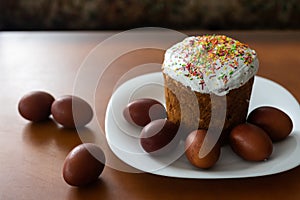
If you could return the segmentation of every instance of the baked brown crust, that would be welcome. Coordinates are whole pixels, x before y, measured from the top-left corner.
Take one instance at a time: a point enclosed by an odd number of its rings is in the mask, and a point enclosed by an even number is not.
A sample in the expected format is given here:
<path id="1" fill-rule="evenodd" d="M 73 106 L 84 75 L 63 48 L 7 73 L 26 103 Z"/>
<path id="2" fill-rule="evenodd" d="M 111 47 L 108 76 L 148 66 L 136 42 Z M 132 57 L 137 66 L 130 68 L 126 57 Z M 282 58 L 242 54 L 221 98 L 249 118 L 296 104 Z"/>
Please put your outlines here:
<path id="1" fill-rule="evenodd" d="M 219 140 L 222 144 L 226 143 L 231 129 L 237 125 L 245 122 L 247 115 L 254 77 L 251 78 L 247 83 L 236 89 L 231 90 L 226 96 L 226 98 L 218 96 L 214 94 L 204 94 L 193 91 L 188 87 L 187 87 L 163 73 L 165 86 L 165 95 L 167 115 L 168 119 L 174 123 L 179 124 L 186 128 L 189 132 L 196 129 L 220 128 L 223 127 L 220 139 Z M 226 112 L 225 123 L 224 120 L 224 115 L 215 115 L 213 121 L 211 121 L 213 108 L 216 113 Z M 227 109 L 225 111 L 220 109 Z M 213 106 L 212 103 L 212 98 L 213 100 Z"/>

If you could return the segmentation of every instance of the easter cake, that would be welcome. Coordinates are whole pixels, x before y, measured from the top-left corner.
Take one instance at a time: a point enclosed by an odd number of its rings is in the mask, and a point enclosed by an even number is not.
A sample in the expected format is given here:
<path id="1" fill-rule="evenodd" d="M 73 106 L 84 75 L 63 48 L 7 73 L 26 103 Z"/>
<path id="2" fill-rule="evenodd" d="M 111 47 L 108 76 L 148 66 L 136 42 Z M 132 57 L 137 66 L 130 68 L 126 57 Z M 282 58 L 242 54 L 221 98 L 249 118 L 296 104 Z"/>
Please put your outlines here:
<path id="1" fill-rule="evenodd" d="M 196 129 L 205 129 L 221 127 L 221 135 L 219 139 L 221 143 L 226 143 L 229 133 L 233 127 L 246 121 L 251 93 L 255 75 L 257 72 L 259 64 L 256 52 L 247 45 L 225 35 L 205 35 L 201 36 L 191 36 L 176 44 L 166 51 L 162 68 L 164 80 L 167 117 L 170 121 L 191 130 Z"/>

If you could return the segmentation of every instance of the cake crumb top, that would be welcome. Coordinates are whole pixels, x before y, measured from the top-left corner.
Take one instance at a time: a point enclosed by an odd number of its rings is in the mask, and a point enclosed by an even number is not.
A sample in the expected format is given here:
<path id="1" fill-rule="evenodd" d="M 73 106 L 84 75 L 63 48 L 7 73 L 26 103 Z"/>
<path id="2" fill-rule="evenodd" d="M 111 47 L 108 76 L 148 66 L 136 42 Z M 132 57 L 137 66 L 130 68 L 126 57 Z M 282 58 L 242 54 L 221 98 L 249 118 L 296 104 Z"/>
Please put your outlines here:
<path id="1" fill-rule="evenodd" d="M 256 74 L 259 64 L 255 50 L 250 49 L 248 45 L 231 38 L 224 35 L 205 35 L 203 36 L 191 36 L 176 44 L 166 51 L 163 66 L 163 72 L 167 74 L 176 80 L 191 88 L 193 90 L 204 93 L 214 93 L 218 95 L 225 95 L 232 89 L 240 87 Z"/>

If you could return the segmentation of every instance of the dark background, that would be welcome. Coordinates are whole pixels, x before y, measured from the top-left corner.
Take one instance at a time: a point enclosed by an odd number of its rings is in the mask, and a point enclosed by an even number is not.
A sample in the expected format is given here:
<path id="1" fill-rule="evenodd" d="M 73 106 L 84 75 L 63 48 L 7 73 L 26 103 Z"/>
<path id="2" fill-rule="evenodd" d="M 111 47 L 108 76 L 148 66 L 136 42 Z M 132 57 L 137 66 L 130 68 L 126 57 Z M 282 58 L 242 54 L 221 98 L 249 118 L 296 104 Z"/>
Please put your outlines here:
<path id="1" fill-rule="evenodd" d="M 225 30 L 230 29 L 300 29 L 300 0 L 1 0 L 0 7 L 0 30 L 106 30 L 127 29 L 148 26 L 153 26 L 178 29 L 211 29 L 209 30 L 221 29 Z"/>

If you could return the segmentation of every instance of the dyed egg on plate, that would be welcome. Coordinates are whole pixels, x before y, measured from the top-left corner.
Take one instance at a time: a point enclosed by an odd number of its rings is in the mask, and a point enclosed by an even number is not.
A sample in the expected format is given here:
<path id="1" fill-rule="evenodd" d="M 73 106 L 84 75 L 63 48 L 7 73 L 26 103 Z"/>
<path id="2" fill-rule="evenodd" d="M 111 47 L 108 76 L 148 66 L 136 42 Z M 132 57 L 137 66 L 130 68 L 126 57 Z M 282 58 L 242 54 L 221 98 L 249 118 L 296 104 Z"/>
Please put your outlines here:
<path id="1" fill-rule="evenodd" d="M 250 113 L 247 119 L 248 122 L 258 126 L 264 130 L 274 142 L 283 140 L 284 139 L 290 134 L 293 128 L 293 123 L 291 119 L 286 113 L 279 109 L 274 107 L 267 106 L 263 106 L 255 109 Z"/>
<path id="2" fill-rule="evenodd" d="M 166 118 L 166 111 L 163 105 L 158 101 L 154 99 L 147 98 L 143 98 L 141 99 L 137 99 L 131 102 L 124 108 L 123 113 L 124 118 L 131 124 L 143 127 L 145 126 L 153 120 Z"/>
<path id="3" fill-rule="evenodd" d="M 234 152 L 241 157 L 246 160 L 251 161 L 262 161 L 267 159 L 271 156 L 273 149 L 273 145 L 271 140 L 265 131 L 259 127 L 255 125 L 247 123 L 243 124 L 241 124 L 235 127 L 231 132 L 229 136 L 230 145 Z"/>
<path id="4" fill-rule="evenodd" d="M 213 167 L 219 159 L 221 151 L 220 143 L 212 144 L 212 149 L 208 152 L 204 153 L 203 157 L 200 153 L 201 148 L 203 147 L 204 139 L 208 131 L 201 129 L 200 130 L 196 130 L 190 133 L 186 139 L 185 144 L 185 150 L 186 148 L 185 154 L 190 163 L 199 168 L 206 169 Z"/>
<path id="5" fill-rule="evenodd" d="M 171 122 L 166 119 L 159 119 L 151 122 L 144 127 L 141 132 L 140 139 L 140 143 L 143 149 L 148 153 L 159 155 L 167 153 L 172 149 L 176 147 L 178 141 L 175 137 L 177 133 L 178 129 L 177 125 Z"/>

